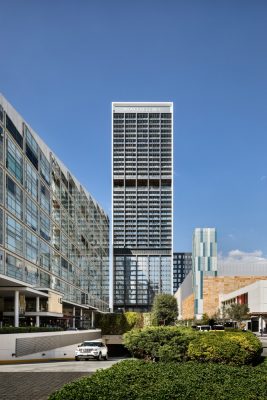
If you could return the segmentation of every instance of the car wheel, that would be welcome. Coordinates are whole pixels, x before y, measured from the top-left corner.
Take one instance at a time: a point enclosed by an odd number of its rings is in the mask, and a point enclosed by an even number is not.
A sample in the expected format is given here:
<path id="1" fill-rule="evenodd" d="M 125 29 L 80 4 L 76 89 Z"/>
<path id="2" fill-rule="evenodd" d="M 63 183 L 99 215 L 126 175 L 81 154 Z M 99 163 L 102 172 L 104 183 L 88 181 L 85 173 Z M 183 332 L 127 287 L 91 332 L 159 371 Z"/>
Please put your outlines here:
<path id="1" fill-rule="evenodd" d="M 106 360 L 108 360 L 108 354 L 106 354 L 105 359 Z"/>
<path id="2" fill-rule="evenodd" d="M 78 361 L 80 361 L 80 358 L 77 356 L 75 356 L 75 360 Z"/>
<path id="3" fill-rule="evenodd" d="M 98 360 L 101 361 L 102 359 L 102 353 L 100 352 L 98 356 Z"/>

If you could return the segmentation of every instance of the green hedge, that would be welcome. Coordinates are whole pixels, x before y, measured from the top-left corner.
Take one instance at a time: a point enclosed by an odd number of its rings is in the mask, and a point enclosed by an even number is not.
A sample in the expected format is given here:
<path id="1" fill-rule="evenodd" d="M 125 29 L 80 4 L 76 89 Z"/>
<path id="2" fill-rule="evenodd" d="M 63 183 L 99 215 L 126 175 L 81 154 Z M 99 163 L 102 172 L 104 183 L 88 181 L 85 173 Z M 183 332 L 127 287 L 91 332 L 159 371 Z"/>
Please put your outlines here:
<path id="1" fill-rule="evenodd" d="M 96 314 L 95 327 L 101 329 L 103 335 L 121 335 L 135 327 L 143 327 L 143 318 L 141 313 L 133 312 L 125 312 L 127 313 L 119 314 L 112 313 L 106 314 Z"/>
<path id="2" fill-rule="evenodd" d="M 50 327 L 52 328 L 46 327 L 2 327 L 4 328 L 0 328 L 0 334 L 4 334 L 21 333 L 41 332 L 48 332 L 59 331 L 63 331 L 63 329 L 58 327 Z"/>
<path id="3" fill-rule="evenodd" d="M 134 329 L 124 335 L 123 340 L 123 344 L 130 352 L 134 356 L 138 358 L 149 359 L 159 359 L 163 361 L 172 361 L 170 360 L 180 361 L 186 358 L 187 350 L 189 343 L 197 336 L 198 332 L 185 328 L 180 328 L 169 326 L 161 326 L 157 327 L 148 327 L 141 329 Z"/>
<path id="4" fill-rule="evenodd" d="M 138 358 L 166 361 L 196 360 L 201 362 L 208 361 L 219 363 L 227 363 L 235 365 L 254 363 L 258 360 L 262 351 L 262 346 L 259 340 L 252 333 L 246 332 L 225 332 L 221 331 L 215 332 L 202 332 L 193 330 L 189 328 L 163 326 L 159 327 L 149 327 L 142 329 L 134 329 L 124 335 L 123 342 L 124 346 L 129 350 L 132 355 Z"/>
<path id="5" fill-rule="evenodd" d="M 262 353 L 262 346 L 259 340 L 251 332 L 203 332 L 190 342 L 188 349 L 188 357 L 193 360 L 202 361 L 210 361 L 218 363 L 224 363 L 236 365 L 249 364 L 257 361 Z"/>
<path id="6" fill-rule="evenodd" d="M 211 399 L 222 400 L 261 400 L 266 399 L 267 387 L 267 379 L 266 370 L 247 366 L 237 367 L 207 363 L 203 364 L 194 362 L 180 363 L 150 363 L 138 360 L 129 360 L 121 362 L 106 370 L 100 370 L 90 377 L 86 377 L 66 385 L 61 390 L 49 396 L 49 400 L 146 400 L 163 400 L 168 399 L 173 400 L 177 399 L 182 400 L 194 399 L 203 400 Z"/>

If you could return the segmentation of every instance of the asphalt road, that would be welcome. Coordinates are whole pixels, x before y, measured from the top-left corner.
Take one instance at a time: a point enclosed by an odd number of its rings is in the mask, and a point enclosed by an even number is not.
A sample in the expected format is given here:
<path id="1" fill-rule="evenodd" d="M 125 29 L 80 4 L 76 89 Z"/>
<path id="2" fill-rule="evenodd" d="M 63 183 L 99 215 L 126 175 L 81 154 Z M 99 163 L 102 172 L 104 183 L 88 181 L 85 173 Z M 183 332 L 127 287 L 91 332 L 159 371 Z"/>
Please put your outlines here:
<path id="1" fill-rule="evenodd" d="M 50 394 L 61 387 L 65 384 L 71 381 L 79 378 L 83 376 L 88 376 L 95 372 L 98 369 L 103 369 L 108 368 L 119 361 L 121 359 L 116 358 L 105 361 L 73 361 L 55 362 L 24 364 L 0 365 L 0 400 L 46 400 L 49 394 Z"/>

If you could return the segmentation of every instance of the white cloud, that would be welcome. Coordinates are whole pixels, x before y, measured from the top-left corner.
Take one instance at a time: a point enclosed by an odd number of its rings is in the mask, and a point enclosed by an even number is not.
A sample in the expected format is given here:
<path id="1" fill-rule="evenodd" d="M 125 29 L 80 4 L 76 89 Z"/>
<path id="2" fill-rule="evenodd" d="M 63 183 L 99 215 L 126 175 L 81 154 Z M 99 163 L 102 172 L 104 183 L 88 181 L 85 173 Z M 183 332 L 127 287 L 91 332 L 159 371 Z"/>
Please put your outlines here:
<path id="1" fill-rule="evenodd" d="M 229 252 L 225 257 L 221 254 L 218 255 L 218 260 L 221 261 L 226 262 L 237 263 L 241 262 L 243 263 L 250 262 L 248 263 L 262 262 L 262 261 L 266 262 L 267 260 L 263 255 L 263 252 L 260 250 L 256 250 L 252 252 L 247 252 L 237 249 L 229 251 Z"/>

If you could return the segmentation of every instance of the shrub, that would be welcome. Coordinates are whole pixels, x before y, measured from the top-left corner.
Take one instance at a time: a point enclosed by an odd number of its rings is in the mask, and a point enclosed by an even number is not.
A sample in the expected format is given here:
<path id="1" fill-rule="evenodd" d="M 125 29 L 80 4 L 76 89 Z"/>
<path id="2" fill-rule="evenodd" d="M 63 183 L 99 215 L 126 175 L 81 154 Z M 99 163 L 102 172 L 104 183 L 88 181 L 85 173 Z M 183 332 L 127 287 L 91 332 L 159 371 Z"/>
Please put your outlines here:
<path id="1" fill-rule="evenodd" d="M 126 319 L 127 323 L 127 330 L 129 330 L 133 328 L 142 328 L 143 326 L 143 317 L 141 313 L 135 312 L 125 312 L 124 315 Z"/>
<path id="2" fill-rule="evenodd" d="M 202 361 L 208 361 L 227 364 L 238 365 L 247 364 L 255 362 L 259 359 L 262 351 L 262 346 L 260 342 L 252 333 L 246 332 L 247 333 L 239 332 L 201 332 L 198 336 L 191 341 L 188 347 L 188 357 L 193 360 Z"/>
<path id="3" fill-rule="evenodd" d="M 147 313 L 142 313 L 143 319 L 143 327 L 152 326 L 152 313 L 150 312 L 145 312 Z"/>
<path id="4" fill-rule="evenodd" d="M 141 313 L 133 312 L 125 312 L 127 313 L 119 314 L 112 313 L 106 314 L 96 314 L 96 327 L 101 329 L 103 335 L 120 335 L 130 330 L 135 327 L 143 327 L 143 319 Z"/>
<path id="5" fill-rule="evenodd" d="M 175 360 L 180 361 L 186 357 L 187 349 L 190 341 L 196 336 L 197 332 L 190 329 L 167 326 L 162 326 L 158 327 L 148 327 L 141 329 L 134 329 L 123 336 L 123 344 L 130 352 L 134 356 L 138 358 L 149 359 L 161 359 L 165 361 Z"/>
<path id="6" fill-rule="evenodd" d="M 6 327 L 0 328 L 0 334 L 4 334 L 21 333 L 41 332 L 46 332 L 63 331 L 63 329 L 59 327 L 33 327 L 29 326 L 31 327 Z"/>
<path id="7" fill-rule="evenodd" d="M 134 329 L 123 336 L 123 344 L 133 356 L 148 360 L 175 361 L 181 361 L 189 359 L 204 362 L 210 361 L 211 362 L 238 365 L 254 363 L 259 359 L 262 351 L 262 346 L 259 340 L 250 332 L 229 332 L 217 331 L 203 332 L 195 331 L 189 328 L 161 326 L 159 327 L 148 327 L 141 329 Z"/>
<path id="8" fill-rule="evenodd" d="M 204 400 L 208 399 L 225 400 L 244 400 L 253 399 L 262 400 L 266 398 L 267 388 L 266 371 L 248 366 L 239 367 L 211 364 L 201 364 L 193 362 L 181 363 L 149 363 L 138 360 L 127 360 L 119 363 L 106 370 L 100 370 L 90 377 L 86 377 L 66 385 L 61 390 L 49 396 L 49 400 L 135 400 L 175 399 L 184 400 L 192 399 Z"/>

